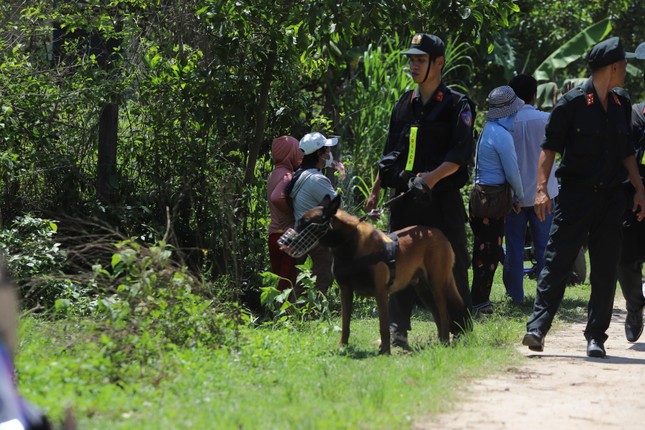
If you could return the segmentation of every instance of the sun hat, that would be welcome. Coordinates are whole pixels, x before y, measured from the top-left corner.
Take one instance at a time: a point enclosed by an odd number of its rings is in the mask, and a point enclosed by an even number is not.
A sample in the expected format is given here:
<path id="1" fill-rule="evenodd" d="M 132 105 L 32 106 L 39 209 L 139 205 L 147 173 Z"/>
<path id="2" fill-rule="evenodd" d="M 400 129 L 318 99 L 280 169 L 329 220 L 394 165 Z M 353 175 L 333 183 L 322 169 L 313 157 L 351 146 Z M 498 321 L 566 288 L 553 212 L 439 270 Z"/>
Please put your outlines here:
<path id="1" fill-rule="evenodd" d="M 338 142 L 338 138 L 327 138 L 319 132 L 307 133 L 300 141 L 299 146 L 306 156 L 307 155 L 312 154 L 321 148 L 326 146 L 328 147 L 335 146 Z"/>
<path id="2" fill-rule="evenodd" d="M 494 89 L 488 94 L 487 101 L 489 110 L 486 114 L 486 119 L 492 120 L 501 118 L 515 114 L 525 103 L 514 92 L 510 86 L 504 85 L 506 86 L 501 86 Z"/>
<path id="3" fill-rule="evenodd" d="M 430 34 L 423 34 L 419 33 L 414 35 L 409 49 L 401 53 L 404 55 L 422 55 L 427 54 L 433 58 L 443 56 L 445 55 L 445 44 L 440 37 Z"/>

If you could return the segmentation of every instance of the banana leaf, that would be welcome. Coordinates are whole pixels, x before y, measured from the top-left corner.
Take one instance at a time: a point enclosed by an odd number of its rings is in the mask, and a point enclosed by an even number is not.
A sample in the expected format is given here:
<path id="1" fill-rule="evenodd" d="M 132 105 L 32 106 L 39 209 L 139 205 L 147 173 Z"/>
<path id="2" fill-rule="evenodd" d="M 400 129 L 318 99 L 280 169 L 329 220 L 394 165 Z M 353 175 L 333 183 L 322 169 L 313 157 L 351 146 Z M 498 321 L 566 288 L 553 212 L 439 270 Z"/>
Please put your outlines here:
<path id="1" fill-rule="evenodd" d="M 557 49 L 538 66 L 534 73 L 535 79 L 539 81 L 550 81 L 555 71 L 564 68 L 573 62 L 579 59 L 594 45 L 603 39 L 608 35 L 612 28 L 609 18 L 606 18 L 586 28 Z"/>
<path id="2" fill-rule="evenodd" d="M 558 85 L 554 82 L 547 82 L 538 85 L 537 90 L 536 103 L 538 108 L 545 111 L 550 111 L 554 106 L 557 100 L 558 96 Z"/>

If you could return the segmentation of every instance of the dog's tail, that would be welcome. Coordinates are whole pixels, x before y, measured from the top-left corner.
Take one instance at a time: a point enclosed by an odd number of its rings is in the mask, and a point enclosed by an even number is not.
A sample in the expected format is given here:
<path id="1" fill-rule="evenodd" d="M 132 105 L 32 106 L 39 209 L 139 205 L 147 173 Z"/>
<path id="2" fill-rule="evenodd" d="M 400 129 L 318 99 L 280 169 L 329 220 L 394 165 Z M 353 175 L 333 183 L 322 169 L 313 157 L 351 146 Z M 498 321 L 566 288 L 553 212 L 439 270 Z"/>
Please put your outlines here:
<path id="1" fill-rule="evenodd" d="M 471 313 L 465 304 L 463 299 L 459 293 L 454 278 L 450 280 L 453 285 L 449 289 L 451 292 L 448 297 L 448 309 L 451 319 L 451 333 L 454 335 L 458 335 L 469 332 L 473 329 L 473 322 Z"/>

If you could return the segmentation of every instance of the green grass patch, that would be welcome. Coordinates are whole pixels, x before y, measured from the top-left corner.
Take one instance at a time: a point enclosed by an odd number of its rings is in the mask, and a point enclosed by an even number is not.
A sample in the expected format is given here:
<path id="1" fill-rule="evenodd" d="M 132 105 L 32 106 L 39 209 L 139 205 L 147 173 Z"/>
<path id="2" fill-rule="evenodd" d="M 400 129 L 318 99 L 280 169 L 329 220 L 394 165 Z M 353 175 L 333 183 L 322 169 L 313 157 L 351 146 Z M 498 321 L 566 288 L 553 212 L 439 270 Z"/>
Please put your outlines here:
<path id="1" fill-rule="evenodd" d="M 340 320 L 306 322 L 295 327 L 278 325 L 240 329 L 236 344 L 215 350 L 207 345 L 168 348 L 143 364 L 123 365 L 122 379 L 115 378 L 105 345 L 97 344 L 87 335 L 83 320 L 43 321 L 28 315 L 22 321 L 20 350 L 17 362 L 20 390 L 29 399 L 43 408 L 56 421 L 60 420 L 67 405 L 74 409 L 81 429 L 180 429 L 193 428 L 216 429 L 377 429 L 410 428 L 415 419 L 450 409 L 450 399 L 459 398 L 465 384 L 472 379 L 504 370 L 521 362 L 522 358 L 515 348 L 523 335 L 534 297 L 535 282 L 526 279 L 527 299 L 524 305 L 514 305 L 504 299 L 502 282 L 496 279 L 492 296 L 496 313 L 477 318 L 474 332 L 450 347 L 441 346 L 429 314 L 423 311 L 415 312 L 410 340 L 414 351 L 407 353 L 395 348 L 391 356 L 378 356 L 378 320 L 361 314 L 352 320 L 350 346 L 338 349 Z M 555 325 L 585 318 L 589 287 L 569 287 Z M 111 378 L 104 373 L 111 369 Z"/>

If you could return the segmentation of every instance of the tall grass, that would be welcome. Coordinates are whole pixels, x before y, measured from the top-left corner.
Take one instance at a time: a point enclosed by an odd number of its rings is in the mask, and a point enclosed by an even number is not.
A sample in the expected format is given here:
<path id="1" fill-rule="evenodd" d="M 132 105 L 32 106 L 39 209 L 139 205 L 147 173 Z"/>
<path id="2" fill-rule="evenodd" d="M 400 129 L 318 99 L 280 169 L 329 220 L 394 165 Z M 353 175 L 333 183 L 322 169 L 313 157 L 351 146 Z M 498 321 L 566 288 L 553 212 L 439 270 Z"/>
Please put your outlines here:
<path id="1" fill-rule="evenodd" d="M 396 102 L 403 93 L 415 86 L 409 73 L 408 58 L 401 54 L 402 42 L 396 37 L 379 46 L 370 45 L 364 53 L 360 64 L 363 69 L 362 73 L 356 73 L 348 88 L 347 96 L 343 97 L 341 109 L 344 114 L 340 125 L 344 136 L 348 136 L 347 149 L 343 154 L 349 179 L 343 183 L 344 206 L 358 211 L 369 194 L 377 172 L 376 166 L 386 143 L 391 113 Z M 443 72 L 444 81 L 458 91 L 468 93 L 468 84 L 463 82 L 471 79 L 473 63 L 469 55 L 471 48 L 467 43 L 447 39 L 445 56 L 446 62 Z"/>

